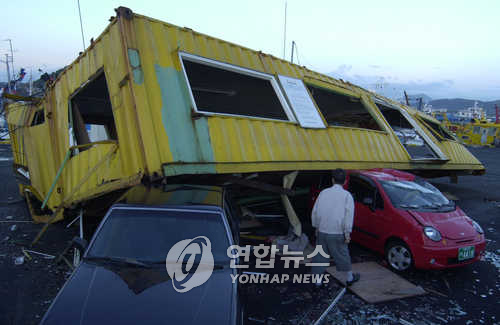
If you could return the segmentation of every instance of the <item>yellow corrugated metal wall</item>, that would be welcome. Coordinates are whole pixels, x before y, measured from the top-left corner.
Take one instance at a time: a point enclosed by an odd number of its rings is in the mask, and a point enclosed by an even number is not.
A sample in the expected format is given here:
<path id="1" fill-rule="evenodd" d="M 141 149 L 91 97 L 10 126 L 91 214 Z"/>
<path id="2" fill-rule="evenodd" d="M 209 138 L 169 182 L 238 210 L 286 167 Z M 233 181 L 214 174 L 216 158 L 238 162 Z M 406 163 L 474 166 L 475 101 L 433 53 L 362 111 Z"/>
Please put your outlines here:
<path id="1" fill-rule="evenodd" d="M 382 162 L 408 164 L 409 157 L 392 133 L 337 127 L 320 130 L 305 129 L 294 123 L 234 117 L 212 116 L 200 118 L 208 120 L 211 148 L 214 154 L 213 160 L 202 162 L 218 164 L 215 172 L 229 172 L 239 168 L 250 170 L 273 170 L 282 168 L 268 163 L 301 163 L 301 168 L 317 170 L 318 166 L 309 162 L 359 162 L 358 166 Z M 178 161 L 173 156 L 164 127 L 161 122 L 161 91 L 155 65 L 165 68 L 173 68 L 182 76 L 179 54 L 180 51 L 274 75 L 280 74 L 303 79 L 307 77 L 320 80 L 334 86 L 352 91 L 351 86 L 289 63 L 242 47 L 194 32 L 189 29 L 180 28 L 142 16 L 136 16 L 131 23 L 131 41 L 139 50 L 144 77 L 144 84 L 140 85 L 134 84 L 137 103 L 143 111 L 149 110 L 153 117 L 153 123 L 149 126 L 143 121 L 143 129 L 149 139 L 157 142 L 152 151 L 157 151 L 161 157 L 151 157 L 151 170 L 157 170 L 161 163 L 183 164 L 187 161 Z M 255 163 L 244 168 L 240 163 Z"/>
<path id="2" fill-rule="evenodd" d="M 49 207 L 58 206 L 82 180 L 88 179 L 69 201 L 83 200 L 88 196 L 127 185 L 127 181 L 143 173 L 149 175 L 167 173 L 217 173 L 309 169 L 386 167 L 405 169 L 420 168 L 411 162 L 409 156 L 371 99 L 374 95 L 357 87 L 295 65 L 283 60 L 163 22 L 134 14 L 133 19 L 122 17 L 113 20 L 99 38 L 62 73 L 48 91 L 40 105 L 48 117 L 43 125 L 25 129 L 30 140 L 21 143 L 19 132 L 13 139 L 12 146 L 26 153 L 29 168 L 33 173 L 32 184 L 42 195 L 46 195 L 69 147 L 68 116 L 69 101 L 72 95 L 102 68 L 105 73 L 118 135 L 117 150 L 114 144 L 98 144 L 71 157 L 49 202 Z M 305 129 L 294 123 L 237 117 L 215 116 L 191 118 L 191 100 L 186 96 L 187 86 L 179 59 L 180 51 L 274 75 L 283 75 L 303 79 L 307 83 L 316 83 L 361 98 L 385 131 L 373 131 L 362 129 L 335 127 L 324 129 Z M 444 141 L 438 144 L 451 160 L 446 163 L 430 163 L 421 168 L 447 169 L 483 169 L 482 165 L 461 145 L 452 141 Z M 109 156 L 89 177 L 87 172 Z M 23 157 L 15 152 L 15 163 L 22 164 Z M 174 166 L 167 171 L 164 166 Z"/>

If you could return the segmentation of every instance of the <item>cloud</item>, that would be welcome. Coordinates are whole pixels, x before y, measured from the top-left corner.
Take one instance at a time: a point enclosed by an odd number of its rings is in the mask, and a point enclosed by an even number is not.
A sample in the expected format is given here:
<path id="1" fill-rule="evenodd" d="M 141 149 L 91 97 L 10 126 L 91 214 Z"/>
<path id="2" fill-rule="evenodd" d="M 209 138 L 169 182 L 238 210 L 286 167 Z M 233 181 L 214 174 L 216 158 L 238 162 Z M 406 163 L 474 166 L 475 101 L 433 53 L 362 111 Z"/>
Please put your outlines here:
<path id="1" fill-rule="evenodd" d="M 369 65 L 370 68 L 376 69 L 380 69 L 382 67 L 379 65 Z"/>
<path id="2" fill-rule="evenodd" d="M 352 69 L 352 65 L 342 64 L 343 65 L 339 65 L 336 70 L 335 70 L 328 74 L 336 78 L 341 78 L 341 79 L 349 73 Z"/>
<path id="3" fill-rule="evenodd" d="M 352 70 L 352 65 L 343 64 L 337 68 L 334 72 L 328 74 L 334 77 L 342 79 L 372 91 L 374 91 L 392 99 L 400 99 L 403 95 L 403 91 L 405 91 L 409 94 L 425 94 L 433 98 L 440 98 L 452 96 L 456 96 L 458 92 L 455 88 L 455 81 L 451 79 L 447 79 L 432 81 L 427 81 L 422 79 L 418 79 L 405 82 L 401 82 L 397 76 L 386 76 L 374 74 L 375 75 L 352 74 L 348 73 Z"/>

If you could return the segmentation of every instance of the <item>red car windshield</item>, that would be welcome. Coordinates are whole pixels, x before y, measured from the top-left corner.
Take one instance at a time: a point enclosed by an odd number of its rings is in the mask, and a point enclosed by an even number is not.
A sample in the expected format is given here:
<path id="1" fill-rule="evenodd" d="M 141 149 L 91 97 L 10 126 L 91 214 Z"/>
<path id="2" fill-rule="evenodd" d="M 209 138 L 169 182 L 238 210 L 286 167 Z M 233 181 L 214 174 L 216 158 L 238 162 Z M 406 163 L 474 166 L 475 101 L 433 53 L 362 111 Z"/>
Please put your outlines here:
<path id="1" fill-rule="evenodd" d="M 404 209 L 419 210 L 433 210 L 437 209 L 442 210 L 454 210 L 455 206 L 454 202 L 447 199 L 439 190 L 429 183 L 423 180 L 407 181 L 397 180 L 399 181 L 380 181 L 381 184 L 392 203 L 395 207 L 399 207 Z"/>

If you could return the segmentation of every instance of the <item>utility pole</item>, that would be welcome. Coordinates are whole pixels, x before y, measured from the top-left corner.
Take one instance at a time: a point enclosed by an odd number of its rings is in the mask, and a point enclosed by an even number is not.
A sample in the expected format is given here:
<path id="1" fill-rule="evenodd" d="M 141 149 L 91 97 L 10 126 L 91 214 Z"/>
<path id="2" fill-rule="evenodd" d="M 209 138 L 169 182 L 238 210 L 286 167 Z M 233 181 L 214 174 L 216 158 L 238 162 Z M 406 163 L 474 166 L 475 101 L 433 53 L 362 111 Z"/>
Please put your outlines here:
<path id="1" fill-rule="evenodd" d="M 10 39 L 6 39 L 3 41 L 8 41 L 10 45 L 11 56 L 12 70 L 12 74 L 13 72 L 12 78 L 15 79 L 15 75 L 14 58 L 13 53 L 12 40 Z"/>

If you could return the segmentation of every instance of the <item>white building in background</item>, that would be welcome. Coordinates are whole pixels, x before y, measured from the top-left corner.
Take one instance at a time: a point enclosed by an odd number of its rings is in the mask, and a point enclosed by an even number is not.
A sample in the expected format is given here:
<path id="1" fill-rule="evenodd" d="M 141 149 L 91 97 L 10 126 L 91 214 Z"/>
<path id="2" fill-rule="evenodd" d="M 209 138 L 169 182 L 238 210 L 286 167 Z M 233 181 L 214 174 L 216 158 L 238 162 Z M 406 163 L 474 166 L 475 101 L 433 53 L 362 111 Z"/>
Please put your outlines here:
<path id="1" fill-rule="evenodd" d="M 432 115 L 432 113 L 447 113 L 447 108 L 432 108 L 434 107 L 430 104 L 424 104 L 424 105 L 422 109 L 423 112 L 429 115 Z"/>

